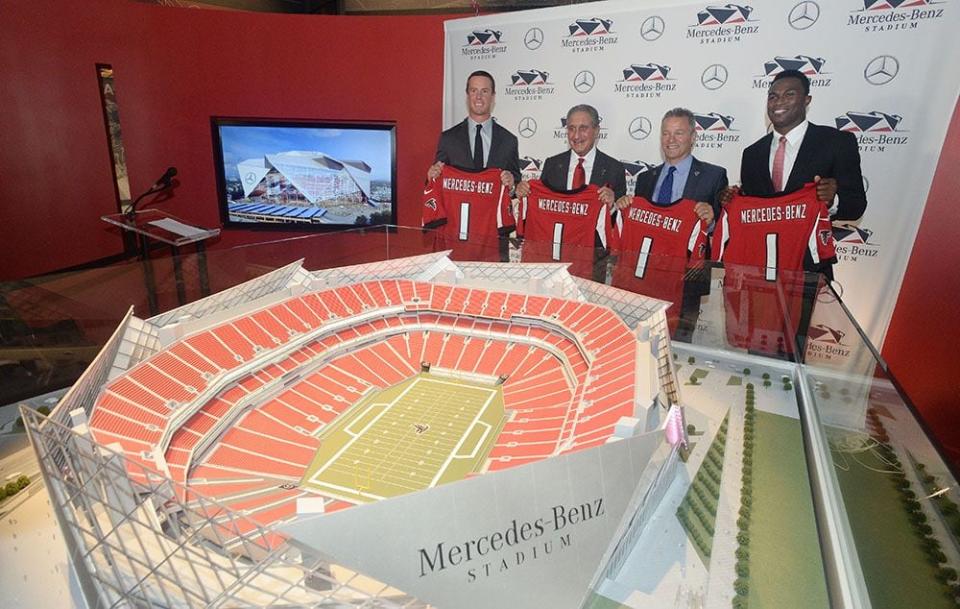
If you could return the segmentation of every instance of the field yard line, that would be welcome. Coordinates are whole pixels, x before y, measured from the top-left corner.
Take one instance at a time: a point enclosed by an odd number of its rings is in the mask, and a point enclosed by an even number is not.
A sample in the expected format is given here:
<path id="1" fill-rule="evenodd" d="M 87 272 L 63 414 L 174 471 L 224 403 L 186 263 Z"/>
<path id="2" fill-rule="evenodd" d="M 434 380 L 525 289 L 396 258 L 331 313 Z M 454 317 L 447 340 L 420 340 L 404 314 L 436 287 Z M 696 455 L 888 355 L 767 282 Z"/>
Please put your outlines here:
<path id="1" fill-rule="evenodd" d="M 469 455 L 456 456 L 455 458 L 466 459 L 474 458 L 476 455 L 479 447 L 482 446 L 486 438 L 492 429 L 492 426 L 482 421 L 478 421 L 477 424 L 482 425 L 485 429 L 481 437 L 474 445 L 473 449 Z M 473 427 L 472 425 L 465 433 L 463 439 L 469 436 L 472 431 Z"/>
<path id="2" fill-rule="evenodd" d="M 348 424 L 343 429 L 343 431 L 352 437 L 362 436 L 372 423 L 380 417 L 376 417 L 365 425 L 362 429 L 356 432 L 352 431 L 352 427 L 357 421 L 362 419 L 369 411 L 375 407 L 381 406 L 388 407 L 393 405 L 391 404 L 380 402 L 371 402 L 364 408 L 363 412 L 359 414 Z M 384 411 L 388 410 L 390 408 L 386 408 Z"/>
<path id="3" fill-rule="evenodd" d="M 457 444 L 453 449 L 433 479 L 431 480 L 430 487 L 434 487 L 440 478 L 452 461 L 469 434 L 469 430 L 473 428 L 486 411 L 496 395 L 496 390 L 490 390 L 490 394 L 487 399 L 482 409 L 479 410 L 468 428 L 468 432 L 463 434 Z"/>
<path id="4" fill-rule="evenodd" d="M 361 438 L 367 429 L 381 418 L 408 392 L 422 380 L 417 377 L 402 393 L 393 400 L 373 419 L 356 435 L 355 435 L 343 446 L 320 468 L 315 471 L 310 481 L 316 483 L 316 477 L 331 465 L 338 460 L 340 456 L 360 438 Z M 347 433 L 353 435 L 348 430 L 349 425 L 343 430 Z M 376 404 L 370 404 L 369 407 L 373 407 Z M 368 411 L 364 411 L 364 415 Z"/>

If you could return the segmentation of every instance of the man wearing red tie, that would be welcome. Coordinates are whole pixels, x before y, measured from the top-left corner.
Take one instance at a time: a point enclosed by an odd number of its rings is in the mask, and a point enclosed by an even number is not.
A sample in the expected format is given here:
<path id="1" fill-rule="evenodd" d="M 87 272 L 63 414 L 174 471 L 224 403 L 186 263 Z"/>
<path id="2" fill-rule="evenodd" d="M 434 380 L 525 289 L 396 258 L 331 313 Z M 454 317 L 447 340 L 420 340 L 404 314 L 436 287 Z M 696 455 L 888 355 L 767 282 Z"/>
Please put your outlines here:
<path id="1" fill-rule="evenodd" d="M 573 107 L 567 113 L 566 130 L 570 150 L 548 158 L 544 162 L 540 178 L 546 185 L 555 190 L 573 190 L 588 184 L 598 185 L 600 200 L 612 209 L 615 200 L 624 195 L 626 191 L 625 170 L 621 162 L 598 150 L 595 145 L 599 134 L 599 115 L 595 108 L 584 103 Z M 528 193 L 528 186 L 522 182 L 517 188 L 517 195 L 522 197 Z"/>
<path id="2" fill-rule="evenodd" d="M 763 196 L 795 191 L 808 182 L 817 182 L 817 198 L 825 202 L 831 210 L 831 220 L 856 220 L 862 216 L 867 204 L 862 175 L 857 141 L 854 135 L 831 127 L 812 124 L 805 117 L 811 99 L 809 77 L 797 70 L 786 70 L 776 75 L 768 90 L 767 114 L 773 128 L 771 132 L 744 150 L 741 165 L 741 194 L 752 196 Z M 822 272 L 832 279 L 832 264 L 814 264 L 809 258 L 804 265 L 806 271 Z M 728 194 L 721 201 L 729 201 Z"/>

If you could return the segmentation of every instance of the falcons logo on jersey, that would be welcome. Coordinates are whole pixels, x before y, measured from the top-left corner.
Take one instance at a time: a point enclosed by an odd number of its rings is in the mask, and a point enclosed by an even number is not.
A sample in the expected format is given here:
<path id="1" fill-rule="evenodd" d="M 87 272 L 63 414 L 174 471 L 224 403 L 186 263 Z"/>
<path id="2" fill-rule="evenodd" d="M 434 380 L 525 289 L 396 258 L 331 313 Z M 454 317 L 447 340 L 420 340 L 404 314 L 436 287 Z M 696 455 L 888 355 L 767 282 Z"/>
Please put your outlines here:
<path id="1" fill-rule="evenodd" d="M 432 210 L 436 211 L 437 209 L 437 203 L 435 198 L 431 198 L 426 201 L 425 200 L 424 206 Z"/>
<path id="2" fill-rule="evenodd" d="M 833 235 L 832 236 L 832 231 L 828 230 L 819 230 L 819 238 L 821 242 L 824 246 L 828 244 L 832 239 Z"/>

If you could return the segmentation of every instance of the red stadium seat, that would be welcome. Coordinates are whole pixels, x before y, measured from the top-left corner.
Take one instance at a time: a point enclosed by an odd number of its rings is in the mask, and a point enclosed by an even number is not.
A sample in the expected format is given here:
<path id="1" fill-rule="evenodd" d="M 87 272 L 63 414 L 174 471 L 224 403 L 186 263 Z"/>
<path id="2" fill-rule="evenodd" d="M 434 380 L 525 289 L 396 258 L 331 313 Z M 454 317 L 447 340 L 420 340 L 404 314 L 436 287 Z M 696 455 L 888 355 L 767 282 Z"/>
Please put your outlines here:
<path id="1" fill-rule="evenodd" d="M 320 444 L 315 435 L 373 387 L 388 388 L 418 373 L 422 362 L 441 368 L 490 377 L 507 376 L 501 388 L 508 418 L 485 464 L 491 472 L 606 442 L 620 416 L 632 416 L 637 343 L 624 323 L 608 309 L 584 302 L 404 280 L 383 280 L 338 287 L 294 297 L 186 337 L 110 382 L 96 404 L 90 424 L 100 442 L 119 442 L 130 458 L 154 468 L 152 451 L 174 420 L 181 421 L 163 448 L 169 472 L 193 492 L 225 501 L 232 509 L 246 511 L 255 522 L 268 525 L 294 516 L 295 501 L 304 491 L 277 488 L 278 484 L 299 482 Z M 199 395 L 226 376 L 233 380 L 216 395 L 197 403 Z M 243 403 L 245 411 L 224 430 L 222 424 Z M 196 448 L 212 441 L 212 448 L 197 462 Z M 330 499 L 328 511 L 349 507 L 350 503 Z M 259 397 L 264 388 L 289 381 L 267 397 Z M 183 407 L 194 410 L 185 420 L 171 417 Z M 218 532 L 222 537 L 237 538 L 237 531 Z M 367 318 L 351 323 L 351 317 L 362 313 Z M 239 375 L 237 371 L 249 364 L 256 366 Z M 256 367 L 258 357 L 270 362 Z"/>

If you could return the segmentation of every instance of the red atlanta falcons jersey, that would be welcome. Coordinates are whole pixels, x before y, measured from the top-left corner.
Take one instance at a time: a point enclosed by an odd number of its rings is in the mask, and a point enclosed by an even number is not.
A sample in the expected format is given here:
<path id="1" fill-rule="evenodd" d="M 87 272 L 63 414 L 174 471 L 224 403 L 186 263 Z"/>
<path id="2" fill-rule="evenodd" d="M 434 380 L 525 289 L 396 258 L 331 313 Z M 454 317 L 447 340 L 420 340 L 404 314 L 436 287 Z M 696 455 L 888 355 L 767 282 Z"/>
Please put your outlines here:
<path id="1" fill-rule="evenodd" d="M 634 196 L 632 206 L 620 210 L 613 236 L 611 249 L 618 257 L 613 273 L 613 286 L 673 303 L 667 313 L 670 330 L 675 328 L 680 304 L 683 294 L 685 274 L 688 266 L 705 260 L 707 227 L 699 218 L 694 210 L 696 202 L 685 198 L 666 206 L 655 205 L 646 199 Z"/>
<path id="2" fill-rule="evenodd" d="M 500 261 L 500 237 L 513 230 L 515 222 L 511 213 L 509 191 L 501 184 L 500 169 L 492 168 L 476 171 L 459 169 L 445 164 L 439 177 L 429 182 L 423 194 L 422 225 L 426 228 L 436 228 L 434 246 L 437 251 L 449 249 L 453 251 L 453 258 L 464 260 Z"/>
<path id="3" fill-rule="evenodd" d="M 774 281 L 777 276 L 777 269 L 802 270 L 805 251 L 809 253 L 815 265 L 836 257 L 835 246 L 826 203 L 817 199 L 815 185 L 811 183 L 792 193 L 770 197 L 751 197 L 735 195 L 722 211 L 713 237 L 715 258 L 730 264 L 765 268 L 767 280 Z"/>
<path id="4" fill-rule="evenodd" d="M 589 278 L 592 274 L 597 238 L 605 249 L 610 242 L 612 229 L 609 210 L 599 199 L 599 188 L 593 184 L 574 191 L 554 191 L 538 180 L 530 181 L 530 194 L 522 199 L 518 225 L 518 234 L 524 238 L 521 258 L 523 262 L 571 262 L 570 273 Z"/>
<path id="5" fill-rule="evenodd" d="M 772 281 L 767 278 L 766 269 L 754 267 L 727 266 L 725 270 L 723 289 L 726 337 L 731 346 L 747 349 L 754 352 L 777 356 L 789 355 L 795 352 L 795 339 L 798 329 L 804 295 L 804 272 L 799 270 L 779 270 L 776 279 Z"/>

